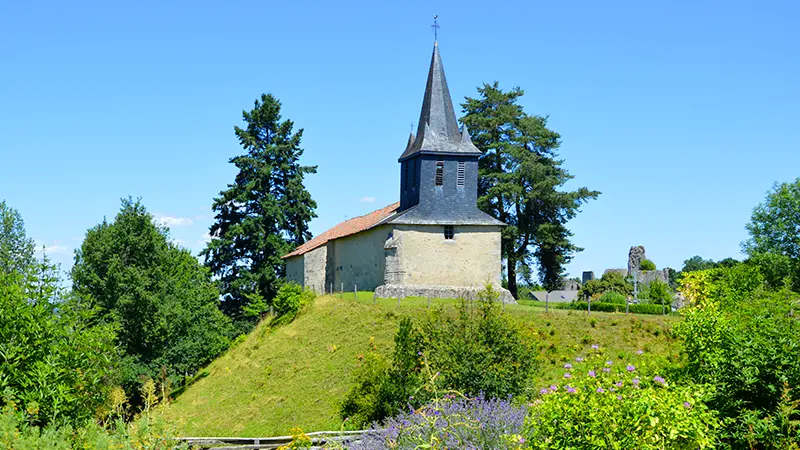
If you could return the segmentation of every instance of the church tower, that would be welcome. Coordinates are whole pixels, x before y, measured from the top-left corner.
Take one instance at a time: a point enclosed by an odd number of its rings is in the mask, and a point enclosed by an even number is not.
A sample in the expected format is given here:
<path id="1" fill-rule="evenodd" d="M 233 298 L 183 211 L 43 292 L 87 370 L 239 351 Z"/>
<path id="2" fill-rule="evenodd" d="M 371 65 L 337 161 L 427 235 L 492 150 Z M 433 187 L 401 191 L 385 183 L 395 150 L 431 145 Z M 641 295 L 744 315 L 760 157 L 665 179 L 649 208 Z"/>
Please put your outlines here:
<path id="1" fill-rule="evenodd" d="M 466 124 L 459 130 L 437 42 L 435 42 L 416 135 L 410 136 L 405 150 L 399 158 L 401 176 L 399 216 L 392 223 L 419 223 L 453 225 L 458 224 L 503 225 L 477 208 L 478 159 L 482 152 L 472 144 Z"/>

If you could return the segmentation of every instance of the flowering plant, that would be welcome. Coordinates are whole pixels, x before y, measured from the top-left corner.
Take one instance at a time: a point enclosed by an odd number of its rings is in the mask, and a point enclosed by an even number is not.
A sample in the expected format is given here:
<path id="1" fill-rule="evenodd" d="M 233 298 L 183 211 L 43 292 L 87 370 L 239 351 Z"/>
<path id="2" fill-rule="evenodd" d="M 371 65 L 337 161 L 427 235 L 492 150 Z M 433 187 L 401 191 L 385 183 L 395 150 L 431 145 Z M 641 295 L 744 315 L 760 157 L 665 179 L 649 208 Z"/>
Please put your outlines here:
<path id="1" fill-rule="evenodd" d="M 637 357 L 637 361 L 619 362 L 608 360 L 599 353 L 566 370 L 562 386 L 551 386 L 540 391 L 540 397 L 532 403 L 524 433 L 529 448 L 584 448 L 635 449 L 710 448 L 715 444 L 719 421 L 703 402 L 704 390 L 697 386 L 674 386 L 658 374 L 653 375 L 645 357 Z"/>

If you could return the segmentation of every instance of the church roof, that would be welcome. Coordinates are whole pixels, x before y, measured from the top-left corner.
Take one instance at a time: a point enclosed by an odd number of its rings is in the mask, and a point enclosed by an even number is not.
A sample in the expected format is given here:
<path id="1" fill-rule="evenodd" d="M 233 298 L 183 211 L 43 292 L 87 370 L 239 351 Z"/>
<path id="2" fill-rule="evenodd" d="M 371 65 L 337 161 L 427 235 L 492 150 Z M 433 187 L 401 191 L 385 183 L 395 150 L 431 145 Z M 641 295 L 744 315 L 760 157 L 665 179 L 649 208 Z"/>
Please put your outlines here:
<path id="1" fill-rule="evenodd" d="M 458 126 L 441 59 L 437 42 L 435 42 L 416 136 L 409 144 L 399 159 L 401 162 L 419 153 L 426 153 L 456 155 L 463 155 L 467 154 L 480 155 L 481 151 L 473 145 L 466 127 L 460 133 Z"/>
<path id="2" fill-rule="evenodd" d="M 296 248 L 295 250 L 283 256 L 282 259 L 286 259 L 295 256 L 299 256 L 324 245 L 329 241 L 355 234 L 373 227 L 394 214 L 399 207 L 399 202 L 397 202 L 362 216 L 353 218 L 340 223 L 328 230 L 322 233 Z"/>
<path id="3" fill-rule="evenodd" d="M 496 219 L 476 208 L 470 208 L 466 209 L 455 206 L 444 211 L 421 207 L 421 205 L 416 205 L 395 215 L 390 216 L 385 219 L 383 223 L 393 224 L 436 225 L 480 225 L 505 226 L 503 222 Z"/>

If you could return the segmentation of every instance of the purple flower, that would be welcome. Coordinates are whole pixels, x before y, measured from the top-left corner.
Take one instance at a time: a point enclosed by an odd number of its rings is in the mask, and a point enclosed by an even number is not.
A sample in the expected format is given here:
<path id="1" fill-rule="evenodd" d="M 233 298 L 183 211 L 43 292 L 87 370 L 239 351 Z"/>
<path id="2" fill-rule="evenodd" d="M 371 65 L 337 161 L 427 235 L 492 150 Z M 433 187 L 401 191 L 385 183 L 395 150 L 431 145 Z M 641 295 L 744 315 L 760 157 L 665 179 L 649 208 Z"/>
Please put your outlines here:
<path id="1" fill-rule="evenodd" d="M 519 442 L 520 444 L 524 444 L 526 441 L 524 437 L 520 437 Z"/>
<path id="2" fill-rule="evenodd" d="M 637 350 L 636 353 L 637 355 L 641 355 L 645 352 L 644 351 L 640 349 L 641 350 Z"/>
<path id="3" fill-rule="evenodd" d="M 544 388 L 543 387 L 540 391 L 540 394 L 543 395 L 547 394 L 549 393 L 548 389 Z"/>
<path id="4" fill-rule="evenodd" d="M 594 349 L 599 349 L 599 345 L 597 344 L 592 344 L 591 348 Z"/>
<path id="5" fill-rule="evenodd" d="M 418 351 L 418 356 L 422 356 L 424 354 L 420 351 Z"/>
<path id="6" fill-rule="evenodd" d="M 576 360 L 576 362 L 583 362 L 584 360 L 584 358 L 582 357 L 577 357 Z"/>
<path id="7" fill-rule="evenodd" d="M 683 405 L 685 408 L 690 409 L 692 407 L 691 403 L 688 402 L 684 402 Z"/>
<path id="8" fill-rule="evenodd" d="M 609 390 L 610 392 L 614 392 L 617 390 L 613 387 L 610 387 Z"/>
<path id="9" fill-rule="evenodd" d="M 564 369 L 569 370 L 573 368 L 572 364 L 568 363 L 564 365 Z"/>
<path id="10" fill-rule="evenodd" d="M 653 379 L 655 382 L 663 385 L 665 383 L 665 379 L 659 376 L 655 376 Z"/>
<path id="11" fill-rule="evenodd" d="M 611 369 L 607 367 L 602 368 L 602 370 L 604 373 L 610 373 Z"/>
<path id="12" fill-rule="evenodd" d="M 628 372 L 632 372 L 636 370 L 635 366 L 630 364 L 626 366 L 626 369 Z"/>
<path id="13" fill-rule="evenodd" d="M 640 382 L 639 378 L 637 377 L 632 380 L 632 382 L 633 384 L 638 386 L 638 385 Z"/>
<path id="14" fill-rule="evenodd" d="M 622 400 L 622 396 L 621 395 L 617 395 L 617 400 Z"/>
<path id="15" fill-rule="evenodd" d="M 594 370 L 590 370 L 588 373 L 588 376 L 592 377 L 596 377 L 596 372 Z"/>
<path id="16" fill-rule="evenodd" d="M 598 387 L 596 390 L 597 393 L 604 393 L 605 391 L 602 387 Z"/>
<path id="17" fill-rule="evenodd" d="M 549 390 L 554 392 L 558 390 L 558 386 L 554 384 L 552 385 L 550 385 Z"/>
<path id="18" fill-rule="evenodd" d="M 614 363 L 610 360 L 609 360 L 604 363 L 608 366 L 610 366 Z"/>
<path id="19" fill-rule="evenodd" d="M 564 378 L 570 378 L 572 377 L 571 373 L 567 372 L 564 374 Z"/>
<path id="20" fill-rule="evenodd" d="M 567 392 L 571 394 L 578 392 L 576 390 L 576 389 L 570 386 L 567 386 Z"/>
<path id="21" fill-rule="evenodd" d="M 623 386 L 623 382 L 621 381 L 619 381 L 614 384 L 618 387 L 622 387 Z"/>

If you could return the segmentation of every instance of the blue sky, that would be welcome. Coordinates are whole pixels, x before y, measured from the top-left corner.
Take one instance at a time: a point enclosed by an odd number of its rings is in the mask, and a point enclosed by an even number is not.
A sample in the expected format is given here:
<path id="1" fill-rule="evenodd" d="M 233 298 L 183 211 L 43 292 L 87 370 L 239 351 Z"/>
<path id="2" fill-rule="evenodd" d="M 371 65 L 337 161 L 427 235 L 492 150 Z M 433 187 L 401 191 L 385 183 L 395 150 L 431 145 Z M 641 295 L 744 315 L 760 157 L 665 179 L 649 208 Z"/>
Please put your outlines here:
<path id="1" fill-rule="evenodd" d="M 570 273 L 624 266 L 630 245 L 644 245 L 657 266 L 680 267 L 683 260 L 696 254 L 709 258 L 737 257 L 751 211 L 774 182 L 800 177 L 800 59 L 798 55 L 800 3 L 788 1 L 470 2 L 262 2 L 50 2 L 34 1 L 0 3 L 0 197 L 23 214 L 29 235 L 48 247 L 50 255 L 67 268 L 87 229 L 118 212 L 121 197 L 141 197 L 148 210 L 171 226 L 173 238 L 194 251 L 201 250 L 211 218 L 210 202 L 236 174 L 227 159 L 241 152 L 232 130 L 262 91 L 275 94 L 284 104 L 283 114 L 304 130 L 305 162 L 320 167 L 306 184 L 320 207 L 311 227 L 315 235 L 340 221 L 395 202 L 399 194 L 399 164 L 411 123 L 418 119 L 432 44 L 432 13 L 440 14 L 440 47 L 454 102 L 475 94 L 479 84 L 498 80 L 505 89 L 520 85 L 526 93 L 521 102 L 528 113 L 549 116 L 549 125 L 563 136 L 561 155 L 575 179 L 569 186 L 583 185 L 604 192 L 570 223 L 575 243 L 585 248 L 569 266 Z"/>

